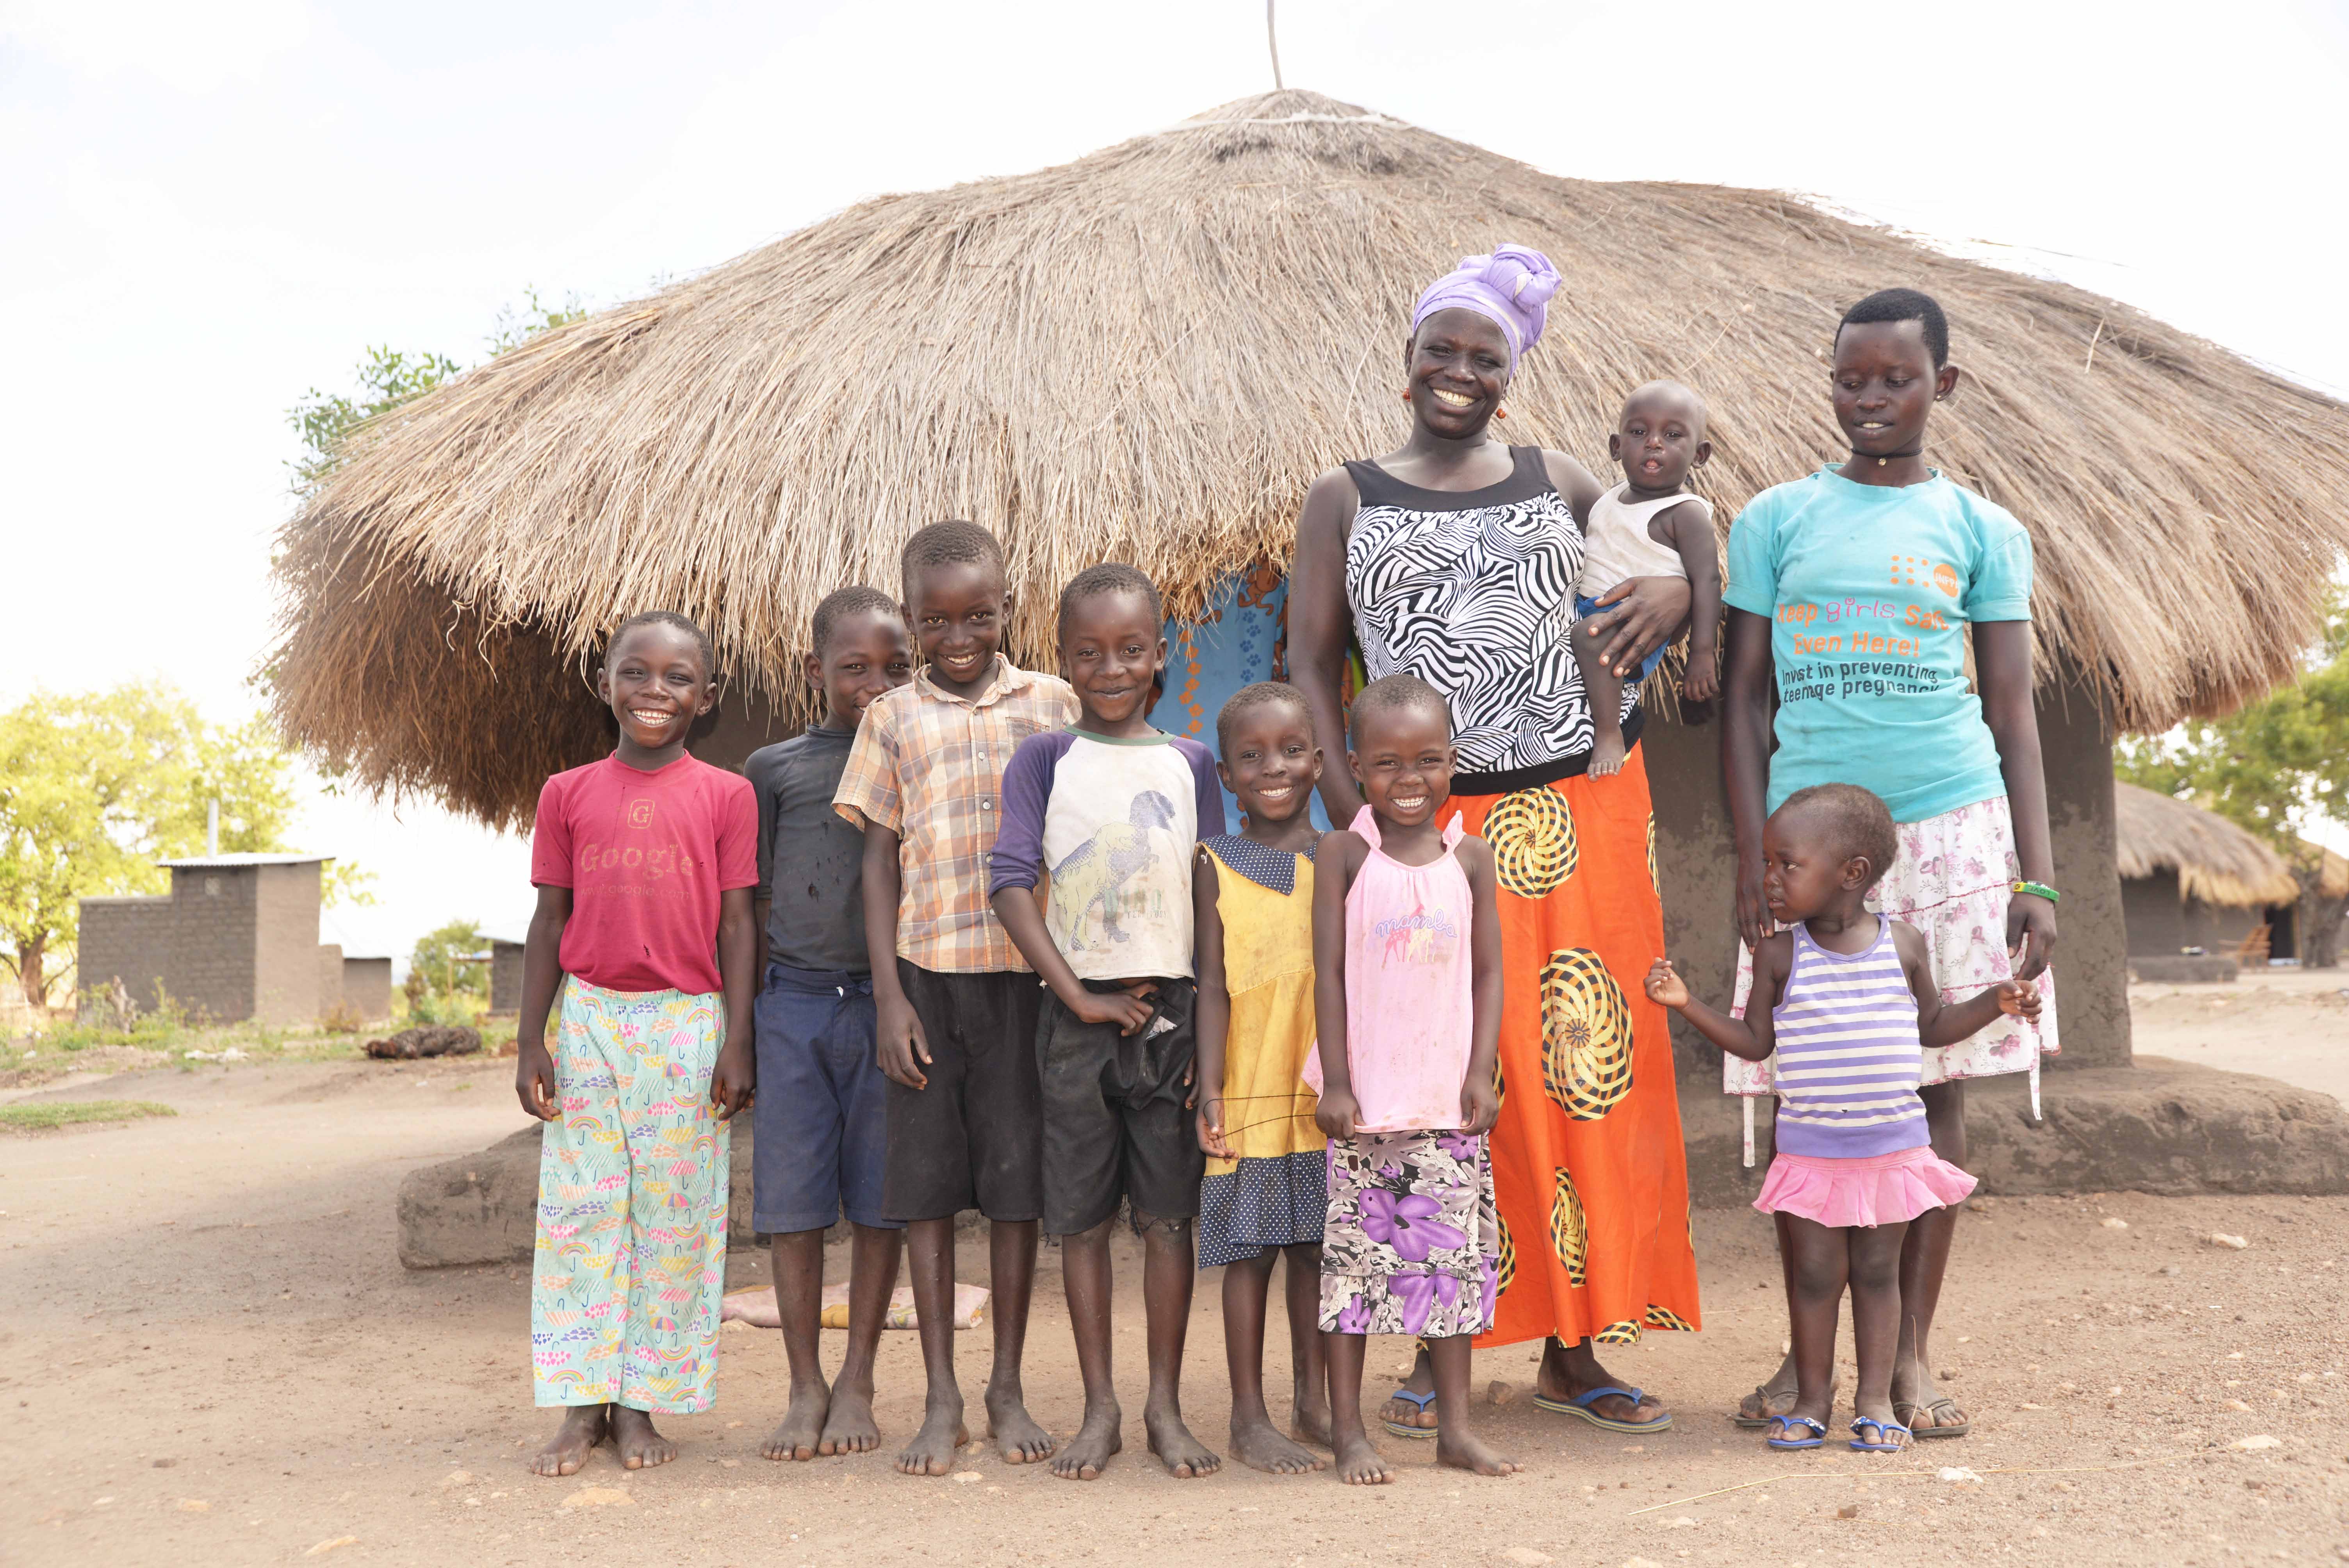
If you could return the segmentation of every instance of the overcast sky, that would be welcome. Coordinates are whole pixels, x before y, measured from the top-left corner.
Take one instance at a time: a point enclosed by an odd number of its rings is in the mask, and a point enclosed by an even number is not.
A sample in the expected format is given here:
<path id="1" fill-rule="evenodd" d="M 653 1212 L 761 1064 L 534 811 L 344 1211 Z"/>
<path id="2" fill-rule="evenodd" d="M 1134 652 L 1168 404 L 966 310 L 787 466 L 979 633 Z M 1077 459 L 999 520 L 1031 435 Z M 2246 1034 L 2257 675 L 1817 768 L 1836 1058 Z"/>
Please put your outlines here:
<path id="1" fill-rule="evenodd" d="M 288 513 L 286 409 L 310 387 L 341 391 L 370 343 L 478 358 L 498 312 L 531 289 L 609 304 L 739 254 L 867 195 L 1050 165 L 1272 85 L 1257 0 L 1158 4 L 556 5 L 0 0 L 0 304 L 9 332 L 0 397 L 0 512 L 16 655 L 0 663 L 0 701 L 162 674 L 224 720 L 254 709 L 248 679 L 268 631 L 270 535 Z M 2329 390 L 2349 389 L 2349 321 L 2337 281 L 2349 240 L 2338 114 L 2349 97 L 2349 5 L 2269 0 L 2212 5 L 2014 3 L 1460 6 L 1284 0 L 1279 36 L 1285 78 L 1577 177 L 1692 180 L 1791 190 L 2117 296 Z M 378 872 L 379 905 L 332 913 L 327 932 L 358 951 L 404 953 L 418 932 L 460 915 L 518 932 L 531 903 L 524 850 L 433 810 L 319 799 L 305 813 L 302 847 L 353 858 Z"/>

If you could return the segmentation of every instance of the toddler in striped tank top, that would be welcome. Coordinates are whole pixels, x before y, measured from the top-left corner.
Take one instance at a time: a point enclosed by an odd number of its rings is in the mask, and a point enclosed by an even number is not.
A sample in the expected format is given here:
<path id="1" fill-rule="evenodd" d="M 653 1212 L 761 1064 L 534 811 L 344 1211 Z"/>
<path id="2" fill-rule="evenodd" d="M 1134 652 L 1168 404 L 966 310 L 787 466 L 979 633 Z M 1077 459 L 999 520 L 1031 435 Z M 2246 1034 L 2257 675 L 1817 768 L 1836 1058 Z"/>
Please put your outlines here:
<path id="1" fill-rule="evenodd" d="M 1776 1152 L 1754 1207 L 1776 1217 L 1785 1258 L 1798 1394 L 1793 1412 L 1772 1419 L 1771 1448 L 1820 1447 L 1831 1410 L 1834 1346 L 1843 1292 L 1850 1286 L 1858 1374 L 1852 1449 L 1898 1452 L 1912 1434 L 1894 1418 L 1889 1388 L 1900 1324 L 1899 1254 L 1909 1222 L 1966 1198 L 1975 1180 L 1933 1152 L 1918 1089 L 1922 1047 L 1956 1045 L 2004 1015 L 2036 1016 L 2039 993 L 2030 982 L 2003 981 L 1961 1003 L 1943 1004 L 1919 932 L 1866 909 L 1863 901 L 1897 853 L 1896 833 L 1887 804 L 1864 788 L 1829 783 L 1795 791 L 1764 824 L 1764 895 L 1777 929 L 1754 950 L 1755 994 L 1772 999 L 1740 1020 L 1693 999 L 1668 960 L 1658 958 L 1644 983 L 1650 998 L 1675 1010 L 1723 1051 L 1757 1062 L 1776 1054 Z"/>

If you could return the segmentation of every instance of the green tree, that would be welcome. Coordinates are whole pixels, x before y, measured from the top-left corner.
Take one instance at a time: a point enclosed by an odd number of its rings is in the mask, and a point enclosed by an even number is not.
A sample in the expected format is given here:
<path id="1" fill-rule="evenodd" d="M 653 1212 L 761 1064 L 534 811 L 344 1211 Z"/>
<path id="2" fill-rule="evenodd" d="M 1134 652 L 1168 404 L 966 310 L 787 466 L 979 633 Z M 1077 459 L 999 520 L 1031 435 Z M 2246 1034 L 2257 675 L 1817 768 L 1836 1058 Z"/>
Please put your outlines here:
<path id="1" fill-rule="evenodd" d="M 411 354 L 378 345 L 365 349 L 356 375 L 357 391 L 353 395 L 329 395 L 313 387 L 289 412 L 288 420 L 302 439 L 302 454 L 288 464 L 296 494 L 310 495 L 348 454 L 350 439 L 369 423 L 441 385 L 465 368 L 452 358 L 432 352 Z M 589 313 L 578 296 L 566 294 L 560 303 L 548 304 L 533 289 L 525 289 L 523 305 L 501 308 L 487 344 L 490 357 L 498 356 L 545 332 L 583 319 Z"/>
<path id="2" fill-rule="evenodd" d="M 413 1014 L 431 1010 L 427 1000 L 445 1004 L 461 997 L 477 997 L 486 1002 L 489 985 L 488 965 L 471 960 L 489 947 L 476 922 L 453 921 L 420 937 L 412 951 L 405 989 Z"/>
<path id="3" fill-rule="evenodd" d="M 148 681 L 103 692 L 59 696 L 39 692 L 0 716 L 0 963 L 11 966 L 29 1004 L 43 1007 L 58 963 L 75 946 L 80 897 L 164 892 L 169 877 L 153 863 L 203 849 L 209 802 L 218 801 L 222 851 L 278 850 L 294 808 L 293 759 L 262 717 L 233 727 L 207 725 L 190 700 L 164 684 Z"/>
<path id="4" fill-rule="evenodd" d="M 2328 607 L 2323 642 L 2299 681 L 2222 719 L 2191 720 L 2164 737 L 2124 738 L 2116 748 L 2116 773 L 2128 782 L 2209 809 L 2262 838 L 2282 856 L 2302 887 L 2298 918 L 2303 965 L 2328 968 L 2336 963 L 2344 902 L 2322 893 L 2323 851 L 2305 836 L 2319 821 L 2349 822 L 2349 615 L 2336 592 Z"/>

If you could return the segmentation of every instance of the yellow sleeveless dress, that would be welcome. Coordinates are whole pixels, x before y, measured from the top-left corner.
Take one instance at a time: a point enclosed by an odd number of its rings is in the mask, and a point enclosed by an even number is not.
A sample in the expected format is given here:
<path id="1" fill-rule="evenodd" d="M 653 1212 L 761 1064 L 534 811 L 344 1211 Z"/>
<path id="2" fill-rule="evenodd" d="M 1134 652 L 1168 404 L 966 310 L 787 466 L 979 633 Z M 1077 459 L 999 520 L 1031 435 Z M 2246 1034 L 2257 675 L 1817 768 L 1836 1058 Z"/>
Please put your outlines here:
<path id="1" fill-rule="evenodd" d="M 1206 1161 L 1197 1234 L 1199 1266 L 1204 1269 L 1260 1255 L 1266 1249 L 1320 1242 L 1327 1201 L 1326 1140 L 1313 1120 L 1318 1099 L 1299 1076 L 1315 1042 L 1312 943 L 1313 863 L 1310 855 L 1276 850 L 1232 833 L 1201 841 L 1216 865 L 1230 1014 L 1225 1067 L 1226 1135 L 1238 1157 Z"/>

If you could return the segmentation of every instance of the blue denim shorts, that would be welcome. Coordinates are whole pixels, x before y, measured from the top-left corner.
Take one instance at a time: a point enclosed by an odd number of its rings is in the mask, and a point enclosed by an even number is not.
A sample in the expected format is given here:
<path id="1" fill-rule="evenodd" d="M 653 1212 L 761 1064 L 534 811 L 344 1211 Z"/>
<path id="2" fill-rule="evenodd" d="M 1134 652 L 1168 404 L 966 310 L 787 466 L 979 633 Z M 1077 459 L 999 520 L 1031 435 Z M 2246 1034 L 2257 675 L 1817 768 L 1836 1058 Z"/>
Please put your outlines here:
<path id="1" fill-rule="evenodd" d="M 1626 686 L 1635 686 L 1645 681 L 1661 663 L 1670 641 L 1669 637 L 1665 643 L 1659 645 L 1642 662 L 1635 676 L 1626 677 Z M 1577 620 L 1599 613 L 1600 607 L 1596 600 L 1577 594 L 1575 600 Z M 1606 607 L 1609 612 L 1623 607 L 1619 603 Z"/>
<path id="2" fill-rule="evenodd" d="M 900 1222 L 884 1218 L 882 1201 L 885 1143 L 885 1079 L 875 1060 L 875 1009 L 869 974 L 810 972 L 770 963 L 756 1006 L 757 1094 L 753 1109 L 753 1225 L 760 1233 L 777 1233 L 827 1228 L 843 1214 L 855 1224 L 897 1229 Z"/>

